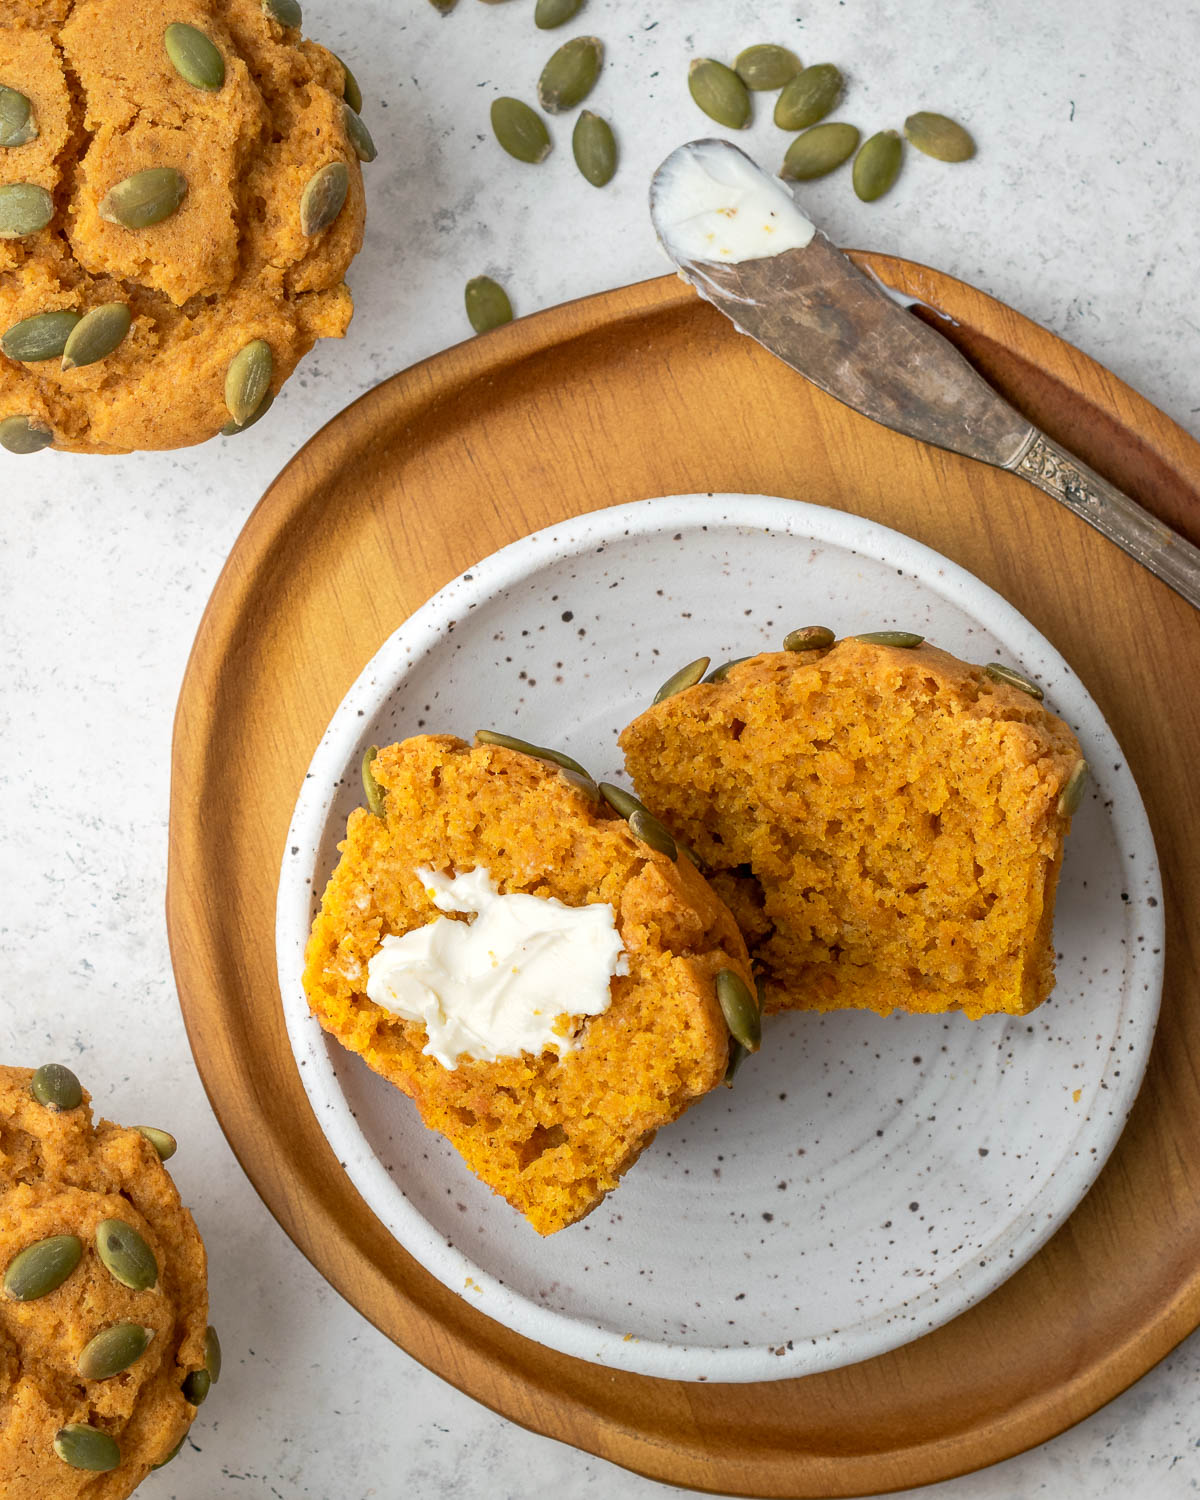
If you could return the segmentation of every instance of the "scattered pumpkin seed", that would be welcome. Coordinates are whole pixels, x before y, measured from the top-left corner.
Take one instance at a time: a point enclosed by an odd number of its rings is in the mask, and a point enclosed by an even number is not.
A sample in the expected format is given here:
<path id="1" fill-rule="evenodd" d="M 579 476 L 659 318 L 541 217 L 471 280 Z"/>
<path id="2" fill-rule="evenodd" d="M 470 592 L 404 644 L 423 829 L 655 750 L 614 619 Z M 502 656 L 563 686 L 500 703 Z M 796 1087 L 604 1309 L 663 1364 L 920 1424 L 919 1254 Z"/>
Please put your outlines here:
<path id="1" fill-rule="evenodd" d="M 1081 804 L 1089 777 L 1089 767 L 1086 760 L 1080 759 L 1076 763 L 1061 792 L 1057 808 L 1059 815 L 1063 817 L 1072 817 Z"/>
<path id="2" fill-rule="evenodd" d="M 284 27 L 299 28 L 302 24 L 302 9 L 297 0 L 262 0 L 262 10 L 268 17 Z"/>
<path id="3" fill-rule="evenodd" d="M 749 1052 L 758 1051 L 761 1044 L 761 1015 L 757 998 L 738 973 L 730 969 L 722 969 L 716 977 L 716 994 L 727 1025 L 733 1038 Z"/>
<path id="4" fill-rule="evenodd" d="M 65 344 L 62 355 L 62 369 L 66 371 L 87 366 L 104 359 L 113 353 L 124 340 L 132 324 L 132 311 L 126 303 L 114 302 L 91 309 L 72 330 Z"/>
<path id="5" fill-rule="evenodd" d="M 684 855 L 690 863 L 692 863 L 698 871 L 705 874 L 705 868 L 704 863 L 696 852 L 688 845 L 679 839 L 675 840 L 677 846 L 678 852 Z"/>
<path id="6" fill-rule="evenodd" d="M 583 0 L 537 0 L 534 16 L 534 24 L 539 29 L 554 29 L 566 23 L 576 15 L 583 4 Z"/>
<path id="7" fill-rule="evenodd" d="M 335 52 L 333 55 L 343 70 L 344 77 L 343 88 L 343 100 L 356 115 L 362 115 L 364 101 L 360 86 L 350 66 Z"/>
<path id="8" fill-rule="evenodd" d="M 564 780 L 580 792 L 590 801 L 598 804 L 601 800 L 597 786 L 590 776 L 580 774 L 574 771 L 560 767 L 560 772 Z"/>
<path id="9" fill-rule="evenodd" d="M 144 1355 L 155 1335 L 154 1330 L 132 1322 L 121 1322 L 107 1327 L 93 1337 L 80 1353 L 78 1364 L 78 1372 L 84 1380 L 100 1381 L 112 1378 L 128 1369 Z"/>
<path id="10" fill-rule="evenodd" d="M 378 152 L 370 132 L 365 123 L 346 101 L 343 106 L 347 134 L 359 160 L 364 163 L 371 163 L 377 159 Z"/>
<path id="11" fill-rule="evenodd" d="M 219 1381 L 222 1365 L 222 1353 L 219 1338 L 214 1327 L 210 1325 L 206 1328 L 205 1339 L 205 1369 L 209 1375 L 214 1385 Z"/>
<path id="12" fill-rule="evenodd" d="M 234 422 L 243 427 L 257 411 L 268 392 L 273 371 L 273 355 L 269 344 L 264 339 L 255 339 L 240 350 L 231 361 L 226 376 L 224 392 L 226 405 Z"/>
<path id="13" fill-rule="evenodd" d="M 542 747 L 492 730 L 478 730 L 475 734 L 475 743 L 495 745 L 522 753 L 553 764 L 591 780 L 590 775 L 580 763 L 562 752 L 550 748 Z"/>
<path id="14" fill-rule="evenodd" d="M 19 415 L 13 415 L 0 420 L 0 446 L 10 453 L 22 455 L 35 453 L 52 444 L 54 437 L 52 430 L 35 418 Z"/>
<path id="15" fill-rule="evenodd" d="M 135 1126 L 136 1131 L 145 1137 L 153 1147 L 161 1161 L 168 1161 L 176 1152 L 178 1147 L 176 1138 L 168 1132 L 157 1127 L 143 1126 Z"/>
<path id="16" fill-rule="evenodd" d="M 101 1221 L 96 1230 L 96 1248 L 101 1261 L 116 1281 L 136 1292 L 151 1289 L 157 1284 L 158 1268 L 154 1253 L 139 1232 L 122 1220 L 113 1218 Z"/>
<path id="17" fill-rule="evenodd" d="M 777 126 L 788 131 L 803 130 L 819 122 L 831 111 L 841 95 L 843 84 L 843 77 L 839 69 L 832 63 L 811 64 L 784 86 L 775 106 L 774 121 Z"/>
<path id="18" fill-rule="evenodd" d="M 706 656 L 692 661 L 670 676 L 660 687 L 652 701 L 657 704 L 699 683 L 710 665 L 710 658 Z"/>
<path id="19" fill-rule="evenodd" d="M 782 88 L 802 71 L 802 66 L 795 54 L 785 47 L 771 44 L 757 44 L 743 50 L 734 61 L 734 70 L 749 90 L 756 91 L 774 91 Z"/>
<path id="20" fill-rule="evenodd" d="M 489 276 L 478 276 L 467 282 L 464 294 L 465 308 L 469 322 L 476 333 L 481 334 L 513 321 L 513 312 L 510 300 L 504 288 Z"/>
<path id="21" fill-rule="evenodd" d="M 860 148 L 854 162 L 852 173 L 852 181 L 855 193 L 863 202 L 873 202 L 888 192 L 899 174 L 903 152 L 903 142 L 897 131 L 885 130 L 872 135 Z"/>
<path id="22" fill-rule="evenodd" d="M 674 862 L 678 856 L 678 849 L 673 837 L 660 821 L 644 808 L 638 808 L 626 819 L 630 830 L 637 839 Z"/>
<path id="23" fill-rule="evenodd" d="M 575 161 L 582 175 L 595 187 L 603 187 L 612 179 L 617 167 L 617 147 L 613 131 L 607 120 L 591 111 L 582 110 L 573 131 L 572 146 Z"/>
<path id="24" fill-rule="evenodd" d="M 178 210 L 187 193 L 187 182 L 182 172 L 173 167 L 156 167 L 142 170 L 114 185 L 101 200 L 98 210 L 101 218 L 130 230 L 140 230 L 163 222 Z"/>
<path id="25" fill-rule="evenodd" d="M 181 1387 L 184 1397 L 192 1406 L 199 1407 L 206 1400 L 211 1388 L 212 1380 L 209 1372 L 205 1369 L 200 1369 L 189 1372 Z"/>
<path id="26" fill-rule="evenodd" d="M 364 752 L 361 763 L 361 778 L 365 797 L 370 812 L 381 820 L 386 820 L 385 793 L 373 774 L 371 767 L 379 752 L 377 746 L 371 745 Z"/>
<path id="27" fill-rule="evenodd" d="M 81 314 L 72 310 L 62 310 L 36 314 L 13 325 L 0 338 L 0 348 L 7 357 L 16 361 L 32 363 L 61 357 L 71 333 L 81 320 Z"/>
<path id="28" fill-rule="evenodd" d="M 827 627 L 817 625 L 798 628 L 786 635 L 783 641 L 783 650 L 791 652 L 803 652 L 818 649 L 827 649 L 835 643 L 835 633 Z"/>
<path id="29" fill-rule="evenodd" d="M 557 114 L 574 108 L 584 100 L 594 87 L 602 67 L 604 52 L 603 43 L 595 36 L 573 37 L 557 50 L 545 65 L 538 82 L 537 91 L 541 108 L 548 113 Z"/>
<path id="30" fill-rule="evenodd" d="M 492 128 L 498 142 L 509 155 L 528 164 L 538 164 L 551 152 L 552 144 L 546 125 L 538 114 L 523 101 L 510 97 L 501 97 L 492 102 L 490 113 Z"/>
<path id="31" fill-rule="evenodd" d="M 337 219 L 347 198 L 350 182 L 349 170 L 343 161 L 327 163 L 311 177 L 301 195 L 299 208 L 301 231 L 305 236 L 312 237 L 326 229 Z"/>
<path id="32" fill-rule="evenodd" d="M 960 162 L 970 159 L 975 153 L 975 143 L 965 128 L 946 116 L 935 112 L 919 111 L 909 116 L 905 121 L 904 132 L 910 143 L 925 154 L 943 162 Z"/>
<path id="33" fill-rule="evenodd" d="M 884 630 L 857 634 L 852 638 L 861 642 L 905 649 L 911 649 L 920 646 L 925 640 L 924 636 L 916 633 L 898 630 Z"/>
<path id="34" fill-rule="evenodd" d="M 789 146 L 779 175 L 787 180 L 806 181 L 822 177 L 840 166 L 854 153 L 861 135 L 856 126 L 839 122 L 830 122 L 816 125 L 804 131 Z"/>
<path id="35" fill-rule="evenodd" d="M 729 130 L 748 127 L 751 117 L 751 102 L 747 86 L 734 70 L 713 59 L 697 58 L 689 64 L 688 86 L 693 100 L 704 113 Z"/>
<path id="36" fill-rule="evenodd" d="M 121 1458 L 119 1446 L 110 1434 L 87 1424 L 77 1423 L 65 1426 L 56 1433 L 53 1443 L 54 1452 L 64 1462 L 74 1469 L 100 1473 L 109 1472 L 119 1467 Z"/>
<path id="37" fill-rule="evenodd" d="M 0 186 L 0 239 L 22 238 L 43 230 L 54 218 L 54 204 L 51 195 L 45 188 L 35 184 L 20 182 Z"/>
<path id="38" fill-rule="evenodd" d="M 83 1100 L 82 1086 L 77 1076 L 63 1064 L 49 1063 L 38 1068 L 31 1077 L 30 1091 L 34 1099 L 43 1106 L 55 1112 L 64 1112 L 73 1110 L 81 1105 Z"/>
<path id="39" fill-rule="evenodd" d="M 633 794 L 611 783 L 602 782 L 597 785 L 602 797 L 621 817 L 627 819 L 638 810 L 646 811 L 644 804 Z"/>
<path id="40" fill-rule="evenodd" d="M 717 683 L 725 681 L 731 669 L 742 662 L 751 659 L 747 655 L 724 662 L 714 669 L 703 679 L 706 684 Z"/>
<path id="41" fill-rule="evenodd" d="M 729 1059 L 723 1081 L 723 1086 L 732 1088 L 734 1078 L 742 1063 L 749 1054 L 746 1048 L 739 1041 L 731 1040 Z"/>
<path id="42" fill-rule="evenodd" d="M 13 148 L 26 144 L 37 138 L 39 132 L 33 114 L 31 100 L 17 90 L 0 84 L 0 147 Z"/>
<path id="43" fill-rule="evenodd" d="M 268 393 L 254 414 L 245 423 L 239 424 L 232 419 L 219 430 L 219 435 L 226 437 L 234 436 L 246 431 L 267 415 L 275 400 L 274 394 Z"/>
<path id="44" fill-rule="evenodd" d="M 17 1254 L 8 1265 L 3 1278 L 4 1292 L 17 1302 L 31 1302 L 47 1296 L 63 1284 L 79 1264 L 83 1251 L 83 1243 L 76 1235 L 61 1234 L 38 1241 Z"/>
<path id="45" fill-rule="evenodd" d="M 1010 667 L 998 662 L 986 664 L 984 672 L 996 681 L 1004 683 L 1030 695 L 1039 701 L 1044 701 L 1044 691 L 1040 686 L 1027 677 Z"/>
<path id="46" fill-rule="evenodd" d="M 164 46 L 169 59 L 177 72 L 186 82 L 201 90 L 215 92 L 223 87 L 226 74 L 225 61 L 220 51 L 208 35 L 197 27 L 181 22 L 174 22 L 167 26 L 164 36 Z"/>
<path id="47" fill-rule="evenodd" d="M 151 1466 L 152 1471 L 161 1469 L 169 1464 L 173 1459 L 177 1457 L 183 1446 L 187 1435 L 185 1432 L 173 1449 L 160 1461 Z"/>

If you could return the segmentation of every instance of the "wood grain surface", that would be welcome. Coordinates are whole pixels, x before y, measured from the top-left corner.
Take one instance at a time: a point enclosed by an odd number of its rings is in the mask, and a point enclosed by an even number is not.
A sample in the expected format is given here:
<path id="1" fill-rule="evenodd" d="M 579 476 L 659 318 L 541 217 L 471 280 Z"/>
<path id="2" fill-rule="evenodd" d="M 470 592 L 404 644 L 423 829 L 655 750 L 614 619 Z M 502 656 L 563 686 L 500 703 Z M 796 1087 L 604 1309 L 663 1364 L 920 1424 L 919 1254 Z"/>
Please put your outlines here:
<path id="1" fill-rule="evenodd" d="M 772 1497 L 849 1496 L 927 1483 L 996 1461 L 1050 1437 L 1123 1390 L 1200 1321 L 1200 777 L 1200 616 L 1108 542 L 1021 480 L 886 432 L 824 396 L 732 328 L 672 277 L 549 310 L 444 353 L 381 384 L 326 427 L 288 465 L 251 516 L 219 580 L 198 635 L 178 705 L 173 758 L 168 916 L 176 978 L 194 1055 L 224 1132 L 265 1202 L 300 1249 L 363 1314 L 426 1366 L 512 1420 L 664 1481 L 717 1492 Z M 897 528 L 943 552 L 1008 597 L 1071 661 L 1115 731 L 1144 794 L 1163 866 L 1168 946 L 1162 1020 L 1142 1093 L 1117 1151 L 1082 1205 L 1042 1252 L 992 1296 L 947 1326 L 889 1355 L 831 1373 L 749 1386 L 677 1384 L 609 1371 L 539 1347 L 484 1317 L 422 1270 L 370 1214 L 338 1166 L 307 1104 L 285 1034 L 275 975 L 273 931 L 277 875 L 296 792 L 328 719 L 370 655 L 437 588 L 504 543 L 577 513 L 654 495 L 701 491 L 762 492 L 842 508 Z M 867 254 L 859 262 L 955 319 L 937 325 L 1028 415 L 1109 478 L 1200 543 L 1200 446 L 1104 369 L 1011 310 L 935 271 Z"/>

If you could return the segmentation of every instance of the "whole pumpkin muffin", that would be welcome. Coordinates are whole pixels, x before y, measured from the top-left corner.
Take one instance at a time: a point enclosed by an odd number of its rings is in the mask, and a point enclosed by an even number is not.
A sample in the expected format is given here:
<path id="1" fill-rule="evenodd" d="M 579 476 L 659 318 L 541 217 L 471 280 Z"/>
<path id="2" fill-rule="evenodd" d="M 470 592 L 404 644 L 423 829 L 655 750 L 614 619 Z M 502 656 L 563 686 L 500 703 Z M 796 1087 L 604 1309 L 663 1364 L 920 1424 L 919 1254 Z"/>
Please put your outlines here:
<path id="1" fill-rule="evenodd" d="M 1065 839 L 1087 771 L 1069 726 L 1043 706 L 1039 687 L 1004 666 L 974 667 L 906 632 L 886 632 L 834 642 L 833 632 L 814 626 L 795 633 L 795 649 L 757 655 L 660 699 L 624 730 L 620 740 L 635 787 L 671 829 L 690 841 L 742 926 L 767 1010 L 861 1008 L 880 1012 L 1024 1014 L 1042 1002 L 1053 988 L 1052 912 Z"/>
<path id="2" fill-rule="evenodd" d="M 301 37 L 298 0 L 7 0 L 0 15 L 0 444 L 16 453 L 48 446 L 93 454 L 174 448 L 242 430 L 261 415 L 317 337 L 344 335 L 354 309 L 344 277 L 362 242 L 365 208 L 360 162 L 374 156 L 354 79 L 332 53 Z"/>
<path id="3" fill-rule="evenodd" d="M 154 1469 L 174 1456 L 219 1369 L 219 1345 L 207 1322 L 206 1256 L 198 1232 L 162 1162 L 175 1145 L 163 1131 L 93 1123 L 88 1096 L 66 1067 L 51 1065 L 36 1070 L 0 1066 L 0 1489 L 6 1500 L 123 1500 Z"/>
<path id="4" fill-rule="evenodd" d="M 320 1025 L 413 1100 L 425 1125 L 445 1135 L 476 1174 L 546 1235 L 575 1222 L 596 1206 L 661 1128 L 723 1080 L 736 1053 L 730 1026 L 757 1047 L 758 1012 L 744 943 L 730 914 L 692 864 L 629 794 L 606 788 L 619 813 L 574 762 L 496 736 L 473 747 L 451 736 L 418 736 L 369 755 L 368 792 L 373 809 L 355 809 L 312 930 L 303 982 Z"/>

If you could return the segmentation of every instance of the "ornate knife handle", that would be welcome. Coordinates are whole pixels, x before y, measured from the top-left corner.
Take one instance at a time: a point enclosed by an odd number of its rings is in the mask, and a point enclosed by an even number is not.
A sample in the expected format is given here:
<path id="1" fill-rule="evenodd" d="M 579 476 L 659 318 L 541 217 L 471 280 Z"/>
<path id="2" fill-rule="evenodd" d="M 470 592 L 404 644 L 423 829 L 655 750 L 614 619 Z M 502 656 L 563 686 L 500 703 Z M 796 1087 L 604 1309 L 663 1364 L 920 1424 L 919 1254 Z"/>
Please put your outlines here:
<path id="1" fill-rule="evenodd" d="M 1100 531 L 1194 606 L 1200 610 L 1200 550 L 1049 438 L 1035 429 L 1028 445 L 1009 467 Z"/>

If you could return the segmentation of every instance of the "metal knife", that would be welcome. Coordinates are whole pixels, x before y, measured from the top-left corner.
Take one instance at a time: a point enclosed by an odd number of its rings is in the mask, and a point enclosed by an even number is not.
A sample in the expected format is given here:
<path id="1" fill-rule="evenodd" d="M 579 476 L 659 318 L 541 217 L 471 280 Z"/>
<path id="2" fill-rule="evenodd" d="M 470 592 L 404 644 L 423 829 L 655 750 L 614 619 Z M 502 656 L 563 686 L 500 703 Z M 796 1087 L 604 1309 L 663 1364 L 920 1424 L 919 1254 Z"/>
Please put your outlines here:
<path id="1" fill-rule="evenodd" d="M 790 209 L 812 233 L 806 245 L 731 259 L 704 259 L 693 238 L 689 253 L 680 249 L 679 223 L 668 216 L 680 203 L 680 172 L 693 171 L 700 152 L 708 170 L 754 189 L 746 163 L 761 181 L 765 203 L 787 190 L 728 141 L 706 140 L 689 143 L 671 154 L 653 176 L 650 195 L 651 218 L 663 248 L 688 281 L 739 328 L 831 396 L 893 430 L 1020 475 L 1093 526 L 1196 607 L 1200 609 L 1200 550 L 1039 430 L 1001 398 L 949 342 L 904 309 L 806 220 L 791 199 L 776 205 L 784 219 Z"/>

